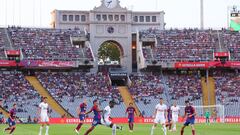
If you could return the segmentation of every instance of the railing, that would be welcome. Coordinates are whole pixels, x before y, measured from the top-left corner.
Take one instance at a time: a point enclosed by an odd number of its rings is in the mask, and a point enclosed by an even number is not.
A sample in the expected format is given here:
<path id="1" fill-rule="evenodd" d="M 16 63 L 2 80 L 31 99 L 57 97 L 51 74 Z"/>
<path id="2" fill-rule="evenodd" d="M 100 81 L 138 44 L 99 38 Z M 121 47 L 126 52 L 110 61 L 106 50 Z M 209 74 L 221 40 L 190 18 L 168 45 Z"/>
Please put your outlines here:
<path id="1" fill-rule="evenodd" d="M 25 57 L 24 60 L 42 60 L 57 61 L 80 61 L 81 62 L 82 61 L 89 60 L 89 58 L 35 58 Z"/>
<path id="2" fill-rule="evenodd" d="M 158 59 L 154 58 L 156 59 L 146 59 L 146 62 L 149 63 L 155 60 L 157 63 L 162 63 L 162 62 L 166 63 L 171 62 L 187 62 L 185 61 L 192 62 L 199 62 L 202 61 L 200 62 L 205 61 L 207 62 L 208 61 L 212 61 L 212 59 L 207 59 L 209 60 L 205 59 L 199 59 L 201 60 L 197 59 Z"/>

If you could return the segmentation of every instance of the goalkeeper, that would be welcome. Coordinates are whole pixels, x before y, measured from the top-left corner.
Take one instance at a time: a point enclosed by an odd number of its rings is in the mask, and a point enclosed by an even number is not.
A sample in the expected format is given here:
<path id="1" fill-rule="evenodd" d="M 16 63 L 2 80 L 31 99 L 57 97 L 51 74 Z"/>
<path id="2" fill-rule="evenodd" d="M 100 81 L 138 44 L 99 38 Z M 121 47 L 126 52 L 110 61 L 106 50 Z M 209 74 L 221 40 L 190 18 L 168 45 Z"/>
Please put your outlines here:
<path id="1" fill-rule="evenodd" d="M 206 124 L 210 124 L 210 114 L 209 110 L 206 110 L 205 113 Z"/>

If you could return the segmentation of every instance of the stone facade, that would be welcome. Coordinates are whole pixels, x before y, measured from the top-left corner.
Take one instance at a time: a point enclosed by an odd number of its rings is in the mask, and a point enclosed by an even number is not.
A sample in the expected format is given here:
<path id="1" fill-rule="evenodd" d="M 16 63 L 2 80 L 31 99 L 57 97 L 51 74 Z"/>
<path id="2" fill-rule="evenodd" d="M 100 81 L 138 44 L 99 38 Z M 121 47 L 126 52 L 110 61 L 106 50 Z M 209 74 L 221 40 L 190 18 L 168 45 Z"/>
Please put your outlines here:
<path id="1" fill-rule="evenodd" d="M 55 10 L 52 13 L 52 27 L 58 29 L 68 29 L 79 28 L 80 30 L 84 30 L 90 33 L 90 43 L 92 47 L 93 52 L 96 59 L 99 57 L 97 56 L 99 47 L 106 41 L 114 41 L 120 46 L 122 51 L 124 51 L 120 53 L 124 55 L 121 56 L 121 65 L 128 68 L 129 72 L 133 71 L 132 70 L 132 54 L 132 34 L 143 29 L 155 28 L 160 29 L 164 29 L 165 24 L 164 23 L 164 11 L 154 12 L 135 12 L 127 9 L 120 6 L 120 0 L 102 0 L 102 4 L 98 7 L 96 7 L 92 10 L 88 11 L 77 11 Z M 94 65 L 97 66 L 97 61 Z"/>

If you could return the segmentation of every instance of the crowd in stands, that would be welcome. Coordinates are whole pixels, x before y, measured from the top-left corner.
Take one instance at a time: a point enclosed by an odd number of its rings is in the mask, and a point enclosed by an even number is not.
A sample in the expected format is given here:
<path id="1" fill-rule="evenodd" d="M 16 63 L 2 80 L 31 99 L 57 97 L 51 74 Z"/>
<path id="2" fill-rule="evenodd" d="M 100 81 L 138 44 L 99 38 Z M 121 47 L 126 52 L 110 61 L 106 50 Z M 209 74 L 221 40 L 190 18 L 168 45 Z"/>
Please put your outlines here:
<path id="1" fill-rule="evenodd" d="M 157 99 L 157 96 L 162 94 L 163 92 L 163 84 L 161 80 L 160 75 L 155 75 L 148 73 L 150 74 L 133 74 L 130 76 L 131 84 L 129 88 L 129 90 L 132 96 L 137 100 L 141 100 L 142 97 L 156 96 Z M 149 102 L 147 101 L 143 101 L 147 104 Z"/>
<path id="2" fill-rule="evenodd" d="M 240 77 L 239 73 L 233 71 L 231 72 L 219 72 L 215 71 L 213 77 L 214 75 L 216 86 L 216 94 L 217 96 L 222 98 L 227 97 L 239 97 L 240 95 Z M 234 99 L 233 101 L 235 101 Z"/>
<path id="3" fill-rule="evenodd" d="M 90 97 L 96 96 L 100 97 L 104 99 L 115 99 L 119 101 L 121 101 L 120 94 L 116 88 L 112 86 L 111 87 L 110 81 L 108 76 L 101 73 L 95 74 L 79 72 L 55 72 L 47 73 L 49 72 L 41 73 L 40 72 L 36 74 L 38 78 L 45 88 L 49 91 L 51 95 L 60 101 L 65 96 L 72 97 L 68 100 L 73 103 L 75 98 L 80 96 L 81 97 L 85 96 Z"/>
<path id="4" fill-rule="evenodd" d="M 221 104 L 224 105 L 225 109 L 225 115 L 230 116 L 239 116 L 239 112 L 240 106 L 239 107 L 240 95 L 240 85 L 239 87 L 240 81 L 240 76 L 238 71 L 237 70 L 235 71 L 215 71 L 213 74 L 215 81 L 216 96 L 217 104 Z"/>
<path id="5" fill-rule="evenodd" d="M 80 45 L 77 47 L 71 44 L 70 36 L 74 36 L 78 36 L 76 35 L 82 36 L 82 32 L 78 30 L 71 30 L 49 29 L 28 28 L 14 27 L 9 27 L 8 30 L 10 34 L 10 36 L 13 42 L 13 47 L 18 49 L 21 48 L 23 53 L 25 57 L 25 59 L 44 60 L 75 60 L 85 58 L 91 59 L 92 61 L 92 55 L 87 46 L 87 49 L 84 45 Z M 83 52 L 86 50 L 88 52 Z"/>
<path id="6" fill-rule="evenodd" d="M 11 109 L 13 103 L 16 103 L 18 107 L 17 112 L 23 114 L 21 115 L 26 116 L 26 114 L 32 113 L 33 109 L 37 110 L 37 108 L 39 101 L 38 102 L 34 99 L 39 99 L 39 95 L 34 89 L 27 81 L 22 73 L 17 71 L 1 71 L 0 74 L 0 90 L 1 100 L 3 100 L 1 105 L 4 109 L 9 110 Z M 29 108 L 33 108 L 31 110 L 27 109 Z"/>
<path id="7" fill-rule="evenodd" d="M 77 114 L 76 109 L 83 100 L 83 99 L 87 99 L 88 108 L 86 109 L 88 110 L 91 108 L 93 100 L 97 99 L 99 100 L 99 104 L 102 108 L 106 106 L 110 100 L 113 100 L 118 104 L 114 107 L 119 110 L 113 112 L 113 116 L 119 117 L 123 116 L 124 112 L 124 105 L 122 101 L 122 98 L 117 88 L 117 87 L 111 85 L 110 82 L 109 76 L 100 72 L 96 74 L 80 72 L 39 72 L 35 74 L 37 75 L 37 77 L 43 86 L 43 87 L 47 89 L 52 96 L 56 99 L 61 106 L 62 106 L 69 112 L 76 117 L 78 117 Z M 91 113 L 90 116 L 91 118 Z"/>
<path id="8" fill-rule="evenodd" d="M 240 58 L 240 33 L 238 32 L 233 32 L 225 30 L 221 31 L 220 33 L 222 40 L 221 40 L 227 49 L 231 54 L 231 60 L 238 60 L 239 62 Z"/>
<path id="9" fill-rule="evenodd" d="M 174 97 L 172 98 L 177 100 L 181 97 L 191 97 L 190 101 L 191 100 L 198 100 L 202 96 L 201 83 L 201 79 L 198 74 L 171 74 L 167 75 L 168 79 L 167 84 L 169 88 L 169 94 L 170 94 Z"/>
<path id="10" fill-rule="evenodd" d="M 121 104 L 118 109 L 123 107 L 121 95 L 115 86 L 111 86 L 108 75 L 101 73 L 95 74 L 80 72 L 37 72 L 36 75 L 39 80 L 42 84 L 49 92 L 60 104 L 65 105 L 62 102 L 73 105 L 70 111 L 75 110 L 76 107 L 84 97 L 91 99 L 99 98 L 104 102 L 114 99 Z M 164 74 L 164 79 L 162 75 L 154 73 L 148 73 L 134 74 L 130 75 L 131 85 L 129 86 L 129 90 L 138 105 L 141 105 L 140 111 L 145 113 L 145 116 L 149 116 L 152 112 L 152 110 L 145 110 L 146 106 L 151 107 L 155 105 L 162 96 L 166 101 L 165 90 L 169 90 L 169 95 L 175 100 L 181 103 L 182 98 L 194 101 L 199 100 L 195 103 L 201 103 L 202 92 L 201 87 L 201 77 L 195 72 L 193 73 L 178 74 L 172 73 L 168 73 Z M 40 96 L 26 80 L 21 72 L 13 71 L 0 71 L 0 99 L 4 100 L 3 101 L 1 106 L 8 110 L 11 108 L 12 103 L 18 103 L 18 113 L 24 114 L 20 116 L 27 118 L 33 122 L 36 117 L 33 112 L 37 107 L 40 101 Z M 213 75 L 216 81 L 216 94 L 218 99 L 226 99 L 222 103 L 226 105 L 230 104 L 234 105 L 239 103 L 239 92 L 240 77 L 238 73 L 234 72 L 214 72 Z M 65 108 L 70 109 L 69 106 L 62 106 Z M 29 119 L 28 117 L 30 113 L 31 117 Z M 227 115 L 231 115 L 230 111 Z M 90 105 L 91 101 L 89 101 Z"/>
<path id="11" fill-rule="evenodd" d="M 146 59 L 148 59 L 160 61 L 206 61 L 213 60 L 213 52 L 215 52 L 217 47 L 219 46 L 218 41 L 219 40 L 218 35 L 218 31 L 214 30 L 210 30 L 186 29 L 181 30 L 175 29 L 160 31 L 162 30 L 153 29 L 149 29 L 140 32 L 140 39 L 143 38 L 155 38 L 157 42 L 157 45 L 153 47 L 149 47 L 152 49 L 150 52 L 148 48 L 143 47 L 143 52 Z M 239 48 L 240 44 L 239 43 L 240 35 L 239 33 L 235 33 L 227 32 L 226 30 L 222 30 L 225 36 L 224 35 L 223 41 L 224 41 L 231 44 L 229 44 L 229 49 L 231 48 L 235 50 L 235 48 Z M 234 53 L 234 55 L 238 55 L 240 53 Z M 152 56 L 146 54 L 150 54 L 148 53 L 151 52 Z M 232 34 L 227 34 L 230 33 Z"/>

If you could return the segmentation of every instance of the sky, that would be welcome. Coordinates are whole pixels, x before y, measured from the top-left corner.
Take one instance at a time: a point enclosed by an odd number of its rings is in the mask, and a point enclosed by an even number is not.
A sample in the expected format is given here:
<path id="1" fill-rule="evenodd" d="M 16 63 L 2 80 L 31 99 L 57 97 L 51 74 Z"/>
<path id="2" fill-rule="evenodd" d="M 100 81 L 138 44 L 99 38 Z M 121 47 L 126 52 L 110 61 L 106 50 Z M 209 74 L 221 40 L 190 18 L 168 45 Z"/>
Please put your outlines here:
<path id="1" fill-rule="evenodd" d="M 101 0 L 0 0 L 0 26 L 4 26 L 11 25 L 27 27 L 50 27 L 51 17 L 51 13 L 54 9 L 63 10 L 90 10 L 97 6 L 101 5 Z M 165 11 L 165 16 L 166 28 L 193 28 L 200 27 L 200 0 L 120 0 L 120 5 L 134 11 Z M 220 28 L 228 26 L 228 15 L 227 10 L 229 6 L 236 5 L 240 6 L 240 0 L 204 0 L 204 28 Z"/>

